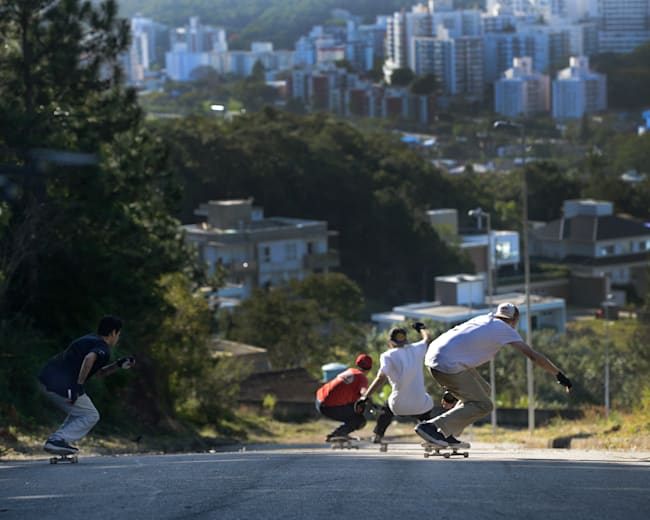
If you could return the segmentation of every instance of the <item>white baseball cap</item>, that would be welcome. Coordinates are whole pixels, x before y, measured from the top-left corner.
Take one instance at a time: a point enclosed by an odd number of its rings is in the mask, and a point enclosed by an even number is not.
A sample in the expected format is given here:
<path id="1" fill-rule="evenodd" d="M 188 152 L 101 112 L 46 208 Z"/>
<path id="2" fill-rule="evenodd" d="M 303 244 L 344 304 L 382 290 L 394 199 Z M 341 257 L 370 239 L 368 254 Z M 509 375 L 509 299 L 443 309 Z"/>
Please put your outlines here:
<path id="1" fill-rule="evenodd" d="M 500 304 L 499 305 L 496 312 L 493 316 L 508 319 L 513 319 L 519 315 L 519 310 L 514 304 L 507 302 Z"/>

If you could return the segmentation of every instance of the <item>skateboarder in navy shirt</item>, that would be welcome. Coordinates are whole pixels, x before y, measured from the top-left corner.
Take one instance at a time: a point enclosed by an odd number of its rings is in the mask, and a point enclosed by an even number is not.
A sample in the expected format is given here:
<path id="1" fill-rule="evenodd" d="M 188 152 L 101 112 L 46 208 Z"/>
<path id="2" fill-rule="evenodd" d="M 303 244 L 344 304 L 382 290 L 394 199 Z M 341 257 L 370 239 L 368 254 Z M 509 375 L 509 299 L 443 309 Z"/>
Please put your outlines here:
<path id="1" fill-rule="evenodd" d="M 58 408 L 67 413 L 67 417 L 56 432 L 51 434 L 44 445 L 46 451 L 59 454 L 72 454 L 79 450 L 70 443 L 84 437 L 97 423 L 100 416 L 91 399 L 85 392 L 84 385 L 95 373 L 99 378 L 110 375 L 119 368 L 126 369 L 130 368 L 136 363 L 133 357 L 124 357 L 110 364 L 111 349 L 118 343 L 123 323 L 120 318 L 113 316 L 104 316 L 99 322 L 96 334 L 89 334 L 76 339 L 69 345 L 67 349 L 51 358 L 40 371 L 38 378 L 44 393 Z"/>
<path id="2" fill-rule="evenodd" d="M 367 373 L 372 368 L 372 358 L 365 354 L 360 354 L 356 360 L 357 368 L 349 368 L 341 373 L 318 389 L 316 395 L 316 406 L 321 414 L 331 419 L 344 422 L 326 437 L 327 443 L 334 437 L 344 437 L 356 430 L 363 428 L 367 423 L 362 410 L 354 406 L 356 402 L 366 390 L 368 386 Z"/>

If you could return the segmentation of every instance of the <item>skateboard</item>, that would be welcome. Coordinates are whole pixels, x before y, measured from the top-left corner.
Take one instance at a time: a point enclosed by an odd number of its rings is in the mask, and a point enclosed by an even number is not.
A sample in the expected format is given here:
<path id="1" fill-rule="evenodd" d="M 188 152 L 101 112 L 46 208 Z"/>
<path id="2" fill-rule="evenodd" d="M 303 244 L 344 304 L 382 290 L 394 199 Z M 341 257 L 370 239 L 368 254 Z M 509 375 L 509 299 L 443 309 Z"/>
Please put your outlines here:
<path id="1" fill-rule="evenodd" d="M 65 450 L 58 451 L 52 450 L 44 450 L 54 456 L 49 458 L 49 463 L 54 464 L 66 462 L 71 463 L 78 463 L 78 458 L 76 453 Z"/>
<path id="2" fill-rule="evenodd" d="M 362 440 L 358 437 L 344 436 L 337 437 L 329 438 L 328 442 L 331 444 L 331 449 L 359 449 L 359 446 L 355 442 Z"/>
<path id="3" fill-rule="evenodd" d="M 447 447 L 440 446 L 436 444 L 427 442 L 424 442 L 420 444 L 424 449 L 424 458 L 428 458 L 431 456 L 441 456 L 447 459 L 453 456 L 461 456 L 465 458 L 469 457 L 469 451 L 459 451 L 462 450 L 467 450 L 470 448 L 449 446 Z"/>
<path id="4" fill-rule="evenodd" d="M 50 457 L 49 459 L 49 463 L 52 464 L 62 463 L 66 462 L 71 463 L 78 463 L 78 459 L 77 455 L 67 454 L 61 454 L 59 455 Z"/>

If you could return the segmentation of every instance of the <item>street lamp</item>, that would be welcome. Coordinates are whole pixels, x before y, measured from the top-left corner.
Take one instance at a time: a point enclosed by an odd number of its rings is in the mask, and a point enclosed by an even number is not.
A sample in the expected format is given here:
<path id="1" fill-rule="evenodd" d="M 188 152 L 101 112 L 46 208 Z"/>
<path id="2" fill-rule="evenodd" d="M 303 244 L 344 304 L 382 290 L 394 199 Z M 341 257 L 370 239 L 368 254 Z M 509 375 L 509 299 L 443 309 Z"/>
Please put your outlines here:
<path id="1" fill-rule="evenodd" d="M 520 133 L 520 138 L 522 162 L 521 190 L 522 204 L 522 239 L 524 263 L 524 287 L 526 306 L 526 342 L 532 347 L 531 309 L 530 296 L 530 263 L 528 243 L 528 205 L 527 172 L 526 144 L 525 127 L 523 124 L 505 120 L 501 120 L 493 123 L 493 128 L 498 129 L 505 128 L 518 129 Z M 526 364 L 527 374 L 528 406 L 528 424 L 530 433 L 534 430 L 535 424 L 533 365 L 531 360 L 527 358 Z"/>
<path id="2" fill-rule="evenodd" d="M 487 223 L 487 234 L 488 238 L 487 259 L 488 262 L 487 267 L 489 306 L 490 313 L 492 310 L 494 294 L 493 287 L 492 234 L 491 229 L 491 217 L 490 213 L 482 211 L 481 207 L 468 211 L 468 216 L 480 219 L 485 216 Z M 494 405 L 491 414 L 491 422 L 493 435 L 496 434 L 497 421 L 496 400 L 495 377 L 495 362 L 493 357 L 489 362 L 490 383 L 491 391 L 491 399 Z"/>
<path id="3" fill-rule="evenodd" d="M 606 418 L 609 418 L 610 408 L 610 359 L 609 352 L 610 348 L 609 339 L 609 321 L 611 317 L 612 307 L 614 303 L 614 299 L 612 293 L 607 293 L 606 300 L 604 303 L 604 310 L 603 315 L 605 319 L 605 370 L 604 377 L 605 393 L 604 397 L 605 411 Z"/>

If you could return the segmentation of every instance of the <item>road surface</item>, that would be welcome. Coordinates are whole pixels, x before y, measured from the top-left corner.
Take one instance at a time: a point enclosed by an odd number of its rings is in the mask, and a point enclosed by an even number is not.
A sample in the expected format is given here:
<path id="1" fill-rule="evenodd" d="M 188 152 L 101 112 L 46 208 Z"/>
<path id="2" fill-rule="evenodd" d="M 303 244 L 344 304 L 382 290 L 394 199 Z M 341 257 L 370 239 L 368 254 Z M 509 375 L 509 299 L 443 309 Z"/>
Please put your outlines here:
<path id="1" fill-rule="evenodd" d="M 0 462 L 0 520 L 179 519 L 374 519 L 490 519 L 495 518 L 561 520 L 608 519 L 650 519 L 650 453 L 507 448 L 490 445 L 474 445 L 467 459 L 424 458 L 422 448 L 416 443 L 392 444 L 384 454 L 374 445 L 365 443 L 359 450 L 333 450 L 323 445 L 249 447 L 244 451 L 193 454 L 80 457 L 78 464 L 48 464 L 46 456 L 37 460 Z"/>

